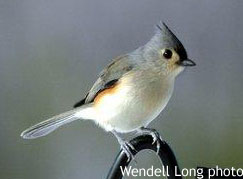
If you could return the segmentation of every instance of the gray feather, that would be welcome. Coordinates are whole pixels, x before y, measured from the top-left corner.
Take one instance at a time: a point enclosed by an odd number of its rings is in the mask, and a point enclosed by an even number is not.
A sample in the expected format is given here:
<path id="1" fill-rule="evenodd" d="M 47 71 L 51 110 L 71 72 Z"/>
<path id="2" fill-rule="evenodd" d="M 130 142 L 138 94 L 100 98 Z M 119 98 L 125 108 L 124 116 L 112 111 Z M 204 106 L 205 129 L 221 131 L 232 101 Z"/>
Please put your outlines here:
<path id="1" fill-rule="evenodd" d="M 44 136 L 50 133 L 63 125 L 71 122 L 78 119 L 75 115 L 76 112 L 82 110 L 81 108 L 76 108 L 76 109 L 60 114 L 49 119 L 39 123 L 27 129 L 21 133 L 21 137 L 22 137 L 25 139 L 32 139 Z"/>
<path id="2" fill-rule="evenodd" d="M 99 77 L 89 92 L 85 100 L 85 103 L 89 103 L 92 102 L 99 92 L 106 88 L 108 83 L 114 80 L 119 80 L 124 75 L 130 71 L 133 70 L 134 66 L 134 62 L 129 58 L 129 55 L 123 55 L 125 56 L 120 56 L 114 59 L 101 73 Z"/>

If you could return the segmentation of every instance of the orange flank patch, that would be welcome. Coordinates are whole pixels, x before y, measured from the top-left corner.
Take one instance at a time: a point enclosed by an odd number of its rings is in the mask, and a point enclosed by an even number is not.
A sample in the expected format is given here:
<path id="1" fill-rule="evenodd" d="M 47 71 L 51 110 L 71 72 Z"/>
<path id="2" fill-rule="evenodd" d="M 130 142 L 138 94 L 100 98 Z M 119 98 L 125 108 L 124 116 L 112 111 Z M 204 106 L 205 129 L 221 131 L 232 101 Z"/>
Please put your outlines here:
<path id="1" fill-rule="evenodd" d="M 120 83 L 117 83 L 104 90 L 100 92 L 99 93 L 95 98 L 94 101 L 94 105 L 99 105 L 99 104 L 105 96 L 115 94 L 119 88 L 120 84 L 119 86 Z"/>

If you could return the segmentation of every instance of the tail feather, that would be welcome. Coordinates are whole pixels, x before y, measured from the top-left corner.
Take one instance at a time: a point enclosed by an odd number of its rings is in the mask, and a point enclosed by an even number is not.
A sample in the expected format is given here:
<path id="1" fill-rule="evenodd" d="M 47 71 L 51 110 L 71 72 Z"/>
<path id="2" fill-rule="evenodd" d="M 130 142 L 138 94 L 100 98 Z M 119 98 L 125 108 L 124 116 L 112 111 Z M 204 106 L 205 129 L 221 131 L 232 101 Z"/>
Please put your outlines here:
<path id="1" fill-rule="evenodd" d="M 49 119 L 39 123 L 27 129 L 21 133 L 21 137 L 25 139 L 32 139 L 44 136 L 52 132 L 63 125 L 69 123 L 78 119 L 82 118 L 82 110 L 87 108 L 85 106 L 83 107 L 84 106 L 77 108 L 58 115 L 53 117 Z"/>

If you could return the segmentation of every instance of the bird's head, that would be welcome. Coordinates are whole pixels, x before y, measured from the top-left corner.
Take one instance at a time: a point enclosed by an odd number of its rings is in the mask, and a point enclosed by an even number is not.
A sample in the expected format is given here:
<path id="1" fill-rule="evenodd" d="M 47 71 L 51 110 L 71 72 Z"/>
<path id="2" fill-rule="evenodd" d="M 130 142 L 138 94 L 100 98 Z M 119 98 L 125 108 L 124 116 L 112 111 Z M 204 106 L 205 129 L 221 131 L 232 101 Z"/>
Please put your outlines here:
<path id="1" fill-rule="evenodd" d="M 184 47 L 180 41 L 179 40 L 168 27 L 165 23 L 161 23 L 161 25 L 156 25 L 157 29 L 155 34 L 152 38 L 145 46 L 150 57 L 155 63 L 156 65 L 161 67 L 161 70 L 165 72 L 166 74 L 170 74 L 174 76 L 176 76 L 181 72 L 183 71 L 185 67 L 189 67 L 197 65 L 193 61 L 189 59 L 186 51 Z"/>

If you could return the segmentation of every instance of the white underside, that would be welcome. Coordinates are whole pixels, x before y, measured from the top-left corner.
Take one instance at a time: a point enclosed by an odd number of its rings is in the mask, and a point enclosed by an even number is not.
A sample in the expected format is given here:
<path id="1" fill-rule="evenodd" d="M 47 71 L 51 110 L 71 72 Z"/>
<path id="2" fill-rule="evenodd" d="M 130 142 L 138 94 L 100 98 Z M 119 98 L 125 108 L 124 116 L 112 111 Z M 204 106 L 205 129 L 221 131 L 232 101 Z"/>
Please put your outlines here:
<path id="1" fill-rule="evenodd" d="M 168 102 L 171 96 L 173 90 L 174 80 L 153 80 L 147 75 L 148 79 L 144 79 L 143 81 L 136 81 L 136 76 L 125 78 L 122 82 L 122 87 L 117 90 L 114 94 L 104 96 L 99 104 L 93 106 L 83 110 L 76 114 L 77 117 L 79 117 L 93 120 L 99 125 L 106 130 L 109 131 L 115 130 L 115 131 L 123 133 L 133 131 L 143 126 L 147 126 L 150 122 L 158 116 L 160 112 L 164 109 Z"/>

